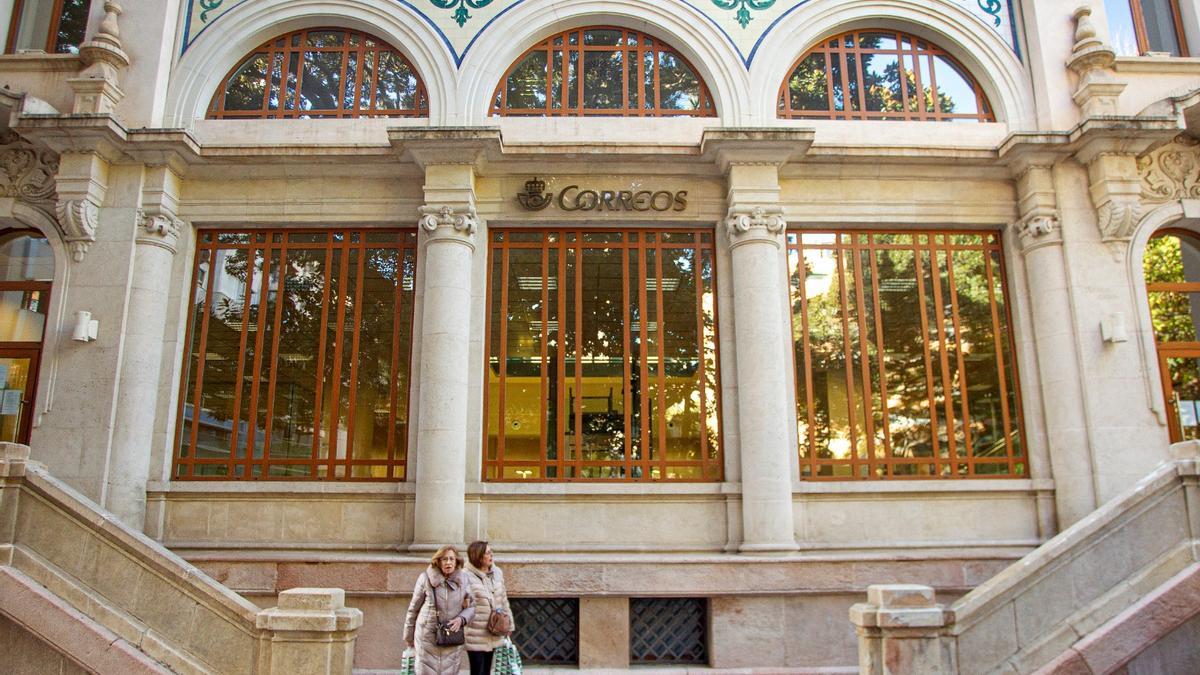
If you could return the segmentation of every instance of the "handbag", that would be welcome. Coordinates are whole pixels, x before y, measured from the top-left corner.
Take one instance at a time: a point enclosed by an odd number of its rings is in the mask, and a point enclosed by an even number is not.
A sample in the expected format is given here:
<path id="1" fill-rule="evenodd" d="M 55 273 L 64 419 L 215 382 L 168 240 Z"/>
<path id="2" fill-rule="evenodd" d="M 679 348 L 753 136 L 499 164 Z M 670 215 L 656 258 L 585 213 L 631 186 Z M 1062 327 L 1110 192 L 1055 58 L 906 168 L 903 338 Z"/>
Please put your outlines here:
<path id="1" fill-rule="evenodd" d="M 453 630 L 449 627 L 452 620 L 443 622 L 440 617 L 440 612 L 436 607 L 436 595 L 433 600 L 433 604 L 435 623 L 435 644 L 438 646 L 457 646 L 465 644 L 465 622 L 459 622 L 458 630 Z"/>
<path id="2" fill-rule="evenodd" d="M 502 610 L 493 610 L 490 615 L 487 624 L 487 629 L 490 634 L 498 636 L 508 635 L 513 629 L 513 624 L 512 617 L 506 612 Z"/>

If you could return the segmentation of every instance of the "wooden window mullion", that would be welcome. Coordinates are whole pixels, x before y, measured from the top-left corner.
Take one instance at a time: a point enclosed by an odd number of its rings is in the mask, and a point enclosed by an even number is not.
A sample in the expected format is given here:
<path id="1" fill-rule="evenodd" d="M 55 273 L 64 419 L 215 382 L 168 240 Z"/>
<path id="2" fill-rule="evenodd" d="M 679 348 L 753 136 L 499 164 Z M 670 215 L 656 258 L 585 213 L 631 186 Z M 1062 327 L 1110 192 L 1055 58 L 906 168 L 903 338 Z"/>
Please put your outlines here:
<path id="1" fill-rule="evenodd" d="M 311 472 L 310 477 L 316 479 L 319 475 L 318 467 L 321 461 L 322 410 L 324 401 L 324 368 L 327 349 L 329 309 L 332 298 L 331 288 L 333 280 L 334 241 L 331 233 L 327 238 L 325 251 L 326 256 L 323 272 L 323 283 L 321 312 L 314 389 L 313 430 L 311 464 L 309 468 Z"/>
<path id="2" fill-rule="evenodd" d="M 362 313 L 364 289 L 364 278 L 367 252 L 365 238 L 361 236 L 357 246 L 353 245 L 351 234 L 347 233 L 347 245 L 357 252 L 357 267 L 354 285 L 354 308 L 353 323 L 350 329 L 351 335 L 349 393 L 348 398 L 346 444 L 346 478 L 353 478 L 354 444 L 356 429 L 359 381 L 358 376 L 360 357 L 360 344 L 362 328 Z"/>

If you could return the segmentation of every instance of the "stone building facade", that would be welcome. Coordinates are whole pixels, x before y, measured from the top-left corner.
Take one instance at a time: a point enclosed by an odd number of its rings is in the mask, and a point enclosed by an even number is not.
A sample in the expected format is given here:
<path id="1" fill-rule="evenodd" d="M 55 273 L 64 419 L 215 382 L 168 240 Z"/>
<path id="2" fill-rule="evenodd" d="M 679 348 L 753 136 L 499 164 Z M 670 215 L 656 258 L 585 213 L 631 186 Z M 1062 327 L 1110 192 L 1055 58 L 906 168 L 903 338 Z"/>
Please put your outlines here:
<path id="1" fill-rule="evenodd" d="M 518 602 L 531 660 L 593 668 L 659 663 L 853 670 L 857 645 L 846 612 L 871 583 L 921 582 L 952 598 L 971 590 L 1166 461 L 1168 441 L 1197 437 L 1200 344 L 1192 317 L 1200 216 L 1200 58 L 1200 0 L 615 0 L 126 0 L 21 0 L 0 15 L 0 79 L 3 254 L 0 430 L 87 497 L 264 607 L 289 587 L 338 586 L 364 614 L 355 667 L 396 668 L 406 601 L 427 554 L 441 544 L 489 539 Z"/>

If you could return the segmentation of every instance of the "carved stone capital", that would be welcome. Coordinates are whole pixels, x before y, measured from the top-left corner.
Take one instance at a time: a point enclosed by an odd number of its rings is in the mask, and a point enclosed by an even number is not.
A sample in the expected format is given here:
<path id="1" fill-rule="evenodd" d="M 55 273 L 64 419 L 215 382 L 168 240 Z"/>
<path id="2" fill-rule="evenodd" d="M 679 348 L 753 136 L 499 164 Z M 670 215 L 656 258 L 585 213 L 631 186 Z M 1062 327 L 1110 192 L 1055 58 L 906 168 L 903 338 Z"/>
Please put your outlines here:
<path id="1" fill-rule="evenodd" d="M 1057 214 L 1041 213 L 1034 213 L 1016 222 L 1014 226 L 1022 252 L 1027 253 L 1039 247 L 1060 243 L 1062 239 L 1059 219 Z"/>
<path id="2" fill-rule="evenodd" d="M 780 205 L 747 207 L 743 206 L 735 206 L 731 207 L 724 221 L 727 233 L 734 247 L 755 241 L 763 241 L 778 246 L 787 227 L 787 223 Z"/>
<path id="3" fill-rule="evenodd" d="M 91 244 L 95 242 L 98 220 L 98 205 L 87 199 L 69 199 L 58 201 L 56 210 L 59 226 L 76 262 L 82 261 Z"/>
<path id="4" fill-rule="evenodd" d="M 450 205 L 428 205 L 420 207 L 421 217 L 418 225 L 433 238 L 441 240 L 448 240 L 466 244 L 474 248 L 474 236 L 477 232 L 479 221 L 477 213 L 473 207 L 466 207 L 461 213 Z"/>
<path id="5" fill-rule="evenodd" d="M 1160 202 L 1184 199 L 1200 199 L 1200 140 L 1181 135 L 1171 142 L 1158 147 L 1140 156 L 1137 164 L 1142 186 L 1141 195 L 1145 201 Z"/>
<path id="6" fill-rule="evenodd" d="M 136 239 L 138 243 L 164 248 L 173 254 L 177 251 L 178 238 L 183 226 L 183 222 L 172 214 L 162 213 L 151 213 L 144 209 L 137 209 L 137 225 L 138 231 Z"/>

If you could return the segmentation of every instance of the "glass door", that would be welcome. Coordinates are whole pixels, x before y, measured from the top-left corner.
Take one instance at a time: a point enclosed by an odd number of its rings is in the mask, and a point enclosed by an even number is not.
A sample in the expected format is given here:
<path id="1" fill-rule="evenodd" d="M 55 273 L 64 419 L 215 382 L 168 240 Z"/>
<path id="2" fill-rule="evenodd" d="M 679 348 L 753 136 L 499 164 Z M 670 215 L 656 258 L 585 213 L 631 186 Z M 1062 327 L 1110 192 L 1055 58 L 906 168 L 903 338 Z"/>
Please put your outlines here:
<path id="1" fill-rule="evenodd" d="M 36 376 L 39 353 L 39 349 L 0 347 L 0 442 L 26 443 L 28 438 L 35 396 Z"/>

